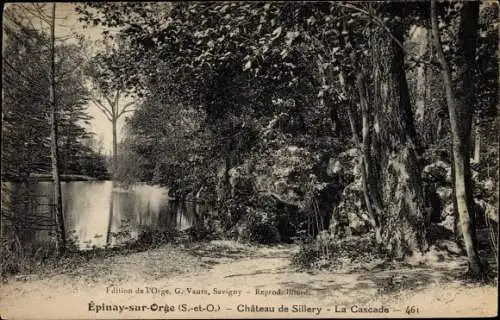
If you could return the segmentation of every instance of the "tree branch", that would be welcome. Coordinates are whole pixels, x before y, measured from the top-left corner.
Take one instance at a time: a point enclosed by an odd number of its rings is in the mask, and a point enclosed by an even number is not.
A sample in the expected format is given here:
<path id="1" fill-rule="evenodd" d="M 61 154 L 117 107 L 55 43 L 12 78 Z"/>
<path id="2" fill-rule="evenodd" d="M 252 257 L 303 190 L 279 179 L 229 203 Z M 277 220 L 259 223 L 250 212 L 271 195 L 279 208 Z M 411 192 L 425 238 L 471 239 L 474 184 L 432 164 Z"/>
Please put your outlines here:
<path id="1" fill-rule="evenodd" d="M 106 117 L 109 121 L 112 121 L 112 116 L 111 111 L 107 107 L 102 104 L 100 100 L 99 100 L 94 97 L 91 98 L 94 103 L 98 108 Z"/>
<path id="2" fill-rule="evenodd" d="M 35 9 L 32 9 L 24 5 L 19 4 L 20 7 L 25 11 L 35 17 L 49 24 L 51 23 L 50 17 L 49 17 L 39 9 L 33 8 Z"/>
<path id="3" fill-rule="evenodd" d="M 364 14 L 374 21 L 375 22 L 380 26 L 385 29 L 385 30 L 392 39 L 399 46 L 404 49 L 404 47 L 402 43 L 397 39 L 391 31 L 380 18 L 372 15 L 367 11 L 358 7 L 354 6 L 350 4 L 337 3 L 336 5 L 340 7 L 342 7 L 354 10 Z"/>
<path id="4" fill-rule="evenodd" d="M 135 110 L 131 109 L 127 109 L 132 106 L 136 103 L 136 101 L 132 101 L 123 106 L 121 110 L 118 114 L 117 118 L 119 118 L 124 114 L 129 112 L 133 112 Z"/>
<path id="5" fill-rule="evenodd" d="M 104 97 L 108 103 L 111 109 L 110 112 L 111 117 L 114 119 L 115 119 L 116 113 L 115 109 L 115 105 L 111 99 L 108 96 L 104 96 Z"/>
<path id="6" fill-rule="evenodd" d="M 39 85 L 35 84 L 32 80 L 34 79 L 31 79 L 23 73 L 15 68 L 4 56 L 2 59 L 2 60 L 5 64 L 6 65 L 17 74 L 23 78 L 25 80 L 32 86 L 35 86 L 36 88 L 40 88 Z"/>
<path id="7" fill-rule="evenodd" d="M 389 27 L 378 17 L 363 9 L 350 4 L 337 3 L 336 5 L 340 7 L 351 9 L 362 13 L 371 19 L 378 25 L 383 28 L 395 43 L 404 50 L 404 46 L 394 35 L 391 31 Z M 408 60 L 416 63 L 417 64 L 429 65 L 435 67 L 436 65 L 431 61 L 422 60 L 422 59 L 414 57 L 408 57 Z"/>
<path id="8" fill-rule="evenodd" d="M 114 104 L 115 110 L 115 114 L 119 113 L 118 112 L 118 103 L 120 98 L 120 94 L 121 92 L 119 88 L 116 92 Z"/>

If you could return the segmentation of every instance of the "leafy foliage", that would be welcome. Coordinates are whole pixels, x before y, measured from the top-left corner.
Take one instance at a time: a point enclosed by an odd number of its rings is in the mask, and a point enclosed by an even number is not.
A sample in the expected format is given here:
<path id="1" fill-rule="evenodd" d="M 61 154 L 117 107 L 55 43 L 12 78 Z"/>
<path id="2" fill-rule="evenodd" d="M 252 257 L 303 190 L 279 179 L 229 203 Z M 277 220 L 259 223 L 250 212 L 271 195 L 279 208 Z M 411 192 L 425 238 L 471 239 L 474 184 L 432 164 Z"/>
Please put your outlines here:
<path id="1" fill-rule="evenodd" d="M 370 228 L 378 223 L 386 240 L 398 247 L 407 245 L 404 241 L 424 243 L 423 216 L 430 200 L 424 196 L 431 186 L 421 187 L 421 168 L 436 160 L 447 161 L 449 138 L 448 119 L 439 78 L 439 69 L 429 44 L 420 52 L 415 52 L 409 39 L 409 29 L 429 27 L 429 5 L 425 3 L 297 3 L 137 3 L 119 4 L 89 3 L 78 5 L 84 22 L 104 26 L 107 38 L 116 40 L 114 49 L 97 57 L 105 81 L 111 86 L 124 86 L 146 98 L 128 122 L 128 138 L 122 146 L 129 162 L 124 164 L 124 176 L 169 185 L 179 197 L 200 197 L 216 204 L 218 216 L 227 228 L 233 228 L 239 219 L 253 217 L 251 223 L 264 233 L 270 230 L 264 223 L 276 226 L 272 208 L 262 205 L 261 193 L 270 195 L 278 202 L 286 202 L 300 207 L 305 218 L 332 216 L 332 206 L 344 198 L 337 209 L 343 212 L 332 223 L 347 218 L 347 226 L 352 229 L 354 219 L 365 220 Z M 462 9 L 462 3 L 442 3 L 438 9 L 446 56 L 453 66 L 458 64 L 456 35 Z M 476 74 L 480 117 L 488 122 L 482 130 L 490 132 L 493 125 L 488 119 L 495 114 L 494 64 L 485 62 Z M 478 56 L 491 63 L 495 54 L 492 21 L 496 21 L 497 7 L 485 7 Z M 436 90 L 419 92 L 418 85 L 406 79 L 420 68 L 426 68 L 426 86 Z M 367 217 L 370 211 L 362 192 L 367 187 L 374 195 L 371 200 L 378 208 L 374 218 Z M 416 99 L 422 99 L 424 106 L 424 116 L 414 124 Z M 355 149 L 356 164 L 340 155 Z M 369 168 L 364 186 L 362 176 L 363 166 Z M 316 226 L 314 233 L 328 227 Z M 338 196 L 324 196 L 331 191 Z M 341 169 L 331 168 L 338 162 Z"/>

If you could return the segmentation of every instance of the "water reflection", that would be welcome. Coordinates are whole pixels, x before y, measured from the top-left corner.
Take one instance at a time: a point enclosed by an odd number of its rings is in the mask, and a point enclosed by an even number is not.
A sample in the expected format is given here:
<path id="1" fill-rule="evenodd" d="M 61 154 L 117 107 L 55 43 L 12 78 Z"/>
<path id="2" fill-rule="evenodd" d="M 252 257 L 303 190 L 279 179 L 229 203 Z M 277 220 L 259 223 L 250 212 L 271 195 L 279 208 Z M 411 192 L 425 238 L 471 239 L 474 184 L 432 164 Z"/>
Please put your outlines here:
<path id="1" fill-rule="evenodd" d="M 62 183 L 63 210 L 65 215 L 66 230 L 82 250 L 94 246 L 101 247 L 107 244 L 114 245 L 137 238 L 142 231 L 153 230 L 167 231 L 175 229 L 182 230 L 188 228 L 194 223 L 195 213 L 194 207 L 168 199 L 168 189 L 162 187 L 139 184 L 133 185 L 126 189 L 114 187 L 110 181 L 77 181 Z M 50 225 L 54 221 L 51 208 L 52 202 L 52 182 L 38 182 L 29 184 L 23 183 L 8 183 L 6 192 L 2 191 L 2 198 L 9 197 L 11 210 L 21 222 L 17 229 L 18 237 L 23 247 L 28 247 L 51 240 L 50 231 L 54 229 Z"/>

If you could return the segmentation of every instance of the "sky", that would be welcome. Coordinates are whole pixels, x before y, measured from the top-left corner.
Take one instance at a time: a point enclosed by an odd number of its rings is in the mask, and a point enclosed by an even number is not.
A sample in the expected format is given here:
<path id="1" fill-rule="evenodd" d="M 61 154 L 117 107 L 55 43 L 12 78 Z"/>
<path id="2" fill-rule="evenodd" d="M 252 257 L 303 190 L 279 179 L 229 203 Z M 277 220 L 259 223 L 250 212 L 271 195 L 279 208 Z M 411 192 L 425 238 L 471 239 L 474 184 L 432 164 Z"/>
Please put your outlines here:
<path id="1" fill-rule="evenodd" d="M 72 39 L 75 33 L 84 34 L 90 41 L 94 42 L 102 40 L 101 32 L 103 28 L 91 26 L 83 29 L 84 23 L 78 21 L 79 14 L 75 10 L 75 3 L 56 3 L 56 19 L 55 34 L 56 38 L 64 38 L 66 42 L 76 41 Z M 103 145 L 103 151 L 107 154 L 111 153 L 112 147 L 112 129 L 111 124 L 99 109 L 91 102 L 88 107 L 88 113 L 94 118 L 87 127 L 88 130 L 95 133 L 97 141 L 102 139 Z M 120 134 L 123 130 L 123 118 L 118 121 L 118 140 L 120 140 Z M 34 25 L 38 27 L 48 28 L 48 25 L 41 23 L 39 19 Z M 51 6 L 47 2 L 45 6 L 49 17 Z M 121 103 L 126 104 L 128 101 L 124 99 Z M 98 43 L 93 47 L 99 48 Z M 30 5 L 26 3 L 21 5 Z M 18 4 L 9 4 L 13 6 Z"/>

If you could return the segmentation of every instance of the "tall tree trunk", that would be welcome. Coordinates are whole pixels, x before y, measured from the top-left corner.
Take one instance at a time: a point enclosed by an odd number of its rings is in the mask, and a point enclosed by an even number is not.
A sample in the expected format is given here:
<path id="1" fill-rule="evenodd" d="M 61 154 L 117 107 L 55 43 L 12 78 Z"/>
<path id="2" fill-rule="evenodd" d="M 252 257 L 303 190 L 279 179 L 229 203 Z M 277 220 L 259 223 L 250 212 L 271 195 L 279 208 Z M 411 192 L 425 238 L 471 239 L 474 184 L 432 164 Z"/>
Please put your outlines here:
<path id="1" fill-rule="evenodd" d="M 476 121 L 475 127 L 474 138 L 474 152 L 473 163 L 478 164 L 480 161 L 480 153 L 481 147 L 480 149 L 481 144 L 480 129 L 480 125 L 479 121 Z"/>
<path id="2" fill-rule="evenodd" d="M 439 141 L 442 134 L 442 129 L 443 131 L 442 124 L 442 119 L 443 118 L 439 117 L 437 126 L 436 131 L 435 141 L 433 142 L 437 143 Z"/>
<path id="3" fill-rule="evenodd" d="M 112 175 L 113 186 L 115 183 L 115 181 L 117 177 L 117 153 L 118 155 L 117 146 L 117 122 L 118 120 L 115 115 L 113 115 L 112 122 L 112 141 L 113 147 L 112 164 L 113 176 Z"/>
<path id="4" fill-rule="evenodd" d="M 111 246 L 112 242 L 112 231 L 114 212 L 114 202 L 119 200 L 115 200 L 115 196 L 113 188 L 114 184 L 114 180 L 112 183 L 110 197 L 110 205 L 108 213 L 108 222 L 106 236 L 106 246 Z"/>
<path id="5" fill-rule="evenodd" d="M 383 242 L 394 255 L 400 257 L 415 255 L 419 256 L 426 250 L 428 245 L 426 237 L 424 196 L 421 179 L 421 170 L 418 155 L 420 151 L 415 128 L 404 64 L 404 49 L 400 46 L 403 42 L 405 29 L 403 23 L 391 26 L 391 32 L 399 43 L 390 38 L 385 31 L 376 31 L 374 44 L 376 56 L 373 61 L 377 65 L 377 69 L 374 73 L 377 96 L 372 99 L 376 105 L 374 110 L 376 122 L 374 126 L 378 133 L 374 134 L 372 151 L 375 167 L 371 169 L 372 179 L 372 188 L 380 194 L 380 224 L 383 228 L 382 233 Z"/>
<path id="6" fill-rule="evenodd" d="M 470 168 L 470 136 L 474 106 L 473 85 L 472 81 L 477 33 L 477 23 L 479 12 L 479 2 L 465 2 L 463 5 L 459 36 L 459 45 L 457 57 L 457 89 L 455 93 L 452 81 L 450 68 L 443 52 L 437 21 L 436 6 L 436 0 L 431 0 L 431 18 L 433 41 L 441 67 L 441 71 L 446 95 L 452 135 L 452 144 L 454 164 L 453 174 L 456 203 L 460 221 L 460 225 L 468 258 L 470 274 L 475 277 L 483 276 L 484 268 L 479 258 L 477 247 L 477 240 L 475 232 L 474 209 Z"/>
<path id="7" fill-rule="evenodd" d="M 377 244 L 381 244 L 382 242 L 380 225 L 377 219 L 377 212 L 374 210 L 370 194 L 373 188 L 370 188 L 368 181 L 368 171 L 370 167 L 368 163 L 369 151 L 368 135 L 369 129 L 368 112 L 368 106 L 365 88 L 362 75 L 358 77 L 358 96 L 359 94 L 362 113 L 362 132 L 363 142 L 361 142 L 359 137 L 356 123 L 356 119 L 352 110 L 351 102 L 347 98 L 349 95 L 346 89 L 346 76 L 342 70 L 339 75 L 339 79 L 345 100 L 344 100 L 346 107 L 353 141 L 356 147 L 361 151 L 359 160 L 361 175 L 361 182 L 363 190 L 363 197 L 368 218 L 368 222 L 375 232 L 375 239 Z M 338 228 L 342 228 L 341 221 L 348 219 L 341 212 L 341 210 L 334 210 L 332 216 L 332 220 L 334 223 L 333 234 L 339 234 L 342 232 Z M 354 60 L 354 56 L 350 58 Z"/>
<path id="8" fill-rule="evenodd" d="M 362 178 L 365 200 L 370 222 L 376 234 L 377 241 L 396 256 L 401 258 L 412 255 L 421 255 L 427 248 L 424 199 L 420 176 L 421 171 L 417 154 L 419 150 L 417 142 L 409 93 L 404 66 L 404 49 L 400 46 L 404 37 L 404 27 L 393 26 L 392 34 L 397 38 L 399 43 L 391 39 L 385 30 L 373 31 L 372 50 L 372 58 L 371 62 L 374 67 L 374 96 L 370 100 L 367 79 L 362 73 L 356 73 L 356 81 L 362 114 L 362 142 L 357 136 L 351 111 L 350 117 L 353 134 L 362 150 Z M 363 70 L 363 64 L 351 53 L 351 59 L 358 70 Z M 347 44 L 351 40 L 346 36 Z"/>
<path id="9" fill-rule="evenodd" d="M 420 65 L 416 67 L 416 99 L 415 103 L 416 107 L 415 115 L 415 119 L 418 123 L 423 124 L 425 118 L 426 104 L 427 78 L 427 65 Z M 412 39 L 418 43 L 417 47 L 418 49 L 417 53 L 419 57 L 423 57 L 428 46 L 427 41 L 427 29 L 423 27 L 417 27 L 414 35 Z"/>
<path id="10" fill-rule="evenodd" d="M 356 126 L 356 122 L 349 103 L 347 104 L 349 120 L 352 134 L 356 147 L 360 149 L 361 153 L 360 159 L 361 173 L 361 181 L 363 189 L 363 196 L 369 223 L 375 233 L 375 239 L 377 244 L 382 244 L 381 227 L 379 220 L 379 216 L 382 212 L 380 202 L 380 195 L 373 181 L 372 163 L 373 161 L 370 150 L 372 146 L 371 144 L 372 140 L 370 134 L 371 121 L 370 116 L 371 111 L 368 104 L 369 94 L 367 87 L 366 78 L 362 72 L 357 72 L 355 81 L 351 84 L 356 86 L 358 90 L 358 95 L 361 108 L 361 139 L 359 138 Z M 348 95 L 345 89 L 345 82 L 349 81 L 344 72 L 340 72 L 339 78 L 343 91 L 344 96 L 347 97 Z M 353 46 L 352 35 L 349 30 L 343 38 L 345 46 Z M 362 70 L 362 65 L 358 60 L 353 51 L 350 56 L 353 65 L 357 65 L 360 70 Z M 347 26 L 343 26 L 347 31 Z"/>
<path id="11" fill-rule="evenodd" d="M 55 99 L 55 20 L 56 4 L 53 2 L 52 7 L 50 49 L 50 74 L 49 97 L 50 109 L 51 131 L 51 158 L 53 181 L 53 196 L 55 215 L 57 230 L 57 248 L 60 256 L 64 255 L 66 248 L 66 239 L 64 219 L 62 204 L 61 186 L 59 174 L 58 144 L 57 121 L 57 109 Z"/>
<path id="12" fill-rule="evenodd" d="M 378 218 L 382 212 L 380 202 L 380 196 L 372 179 L 373 178 L 371 162 L 373 162 L 370 151 L 371 147 L 370 126 L 371 122 L 368 102 L 368 94 L 366 80 L 362 73 L 358 73 L 357 78 L 357 85 L 361 107 L 362 121 L 362 142 L 361 140 L 362 166 L 361 170 L 363 190 L 364 197 L 370 224 L 375 232 L 375 237 L 378 244 L 382 244 L 381 227 Z"/>

